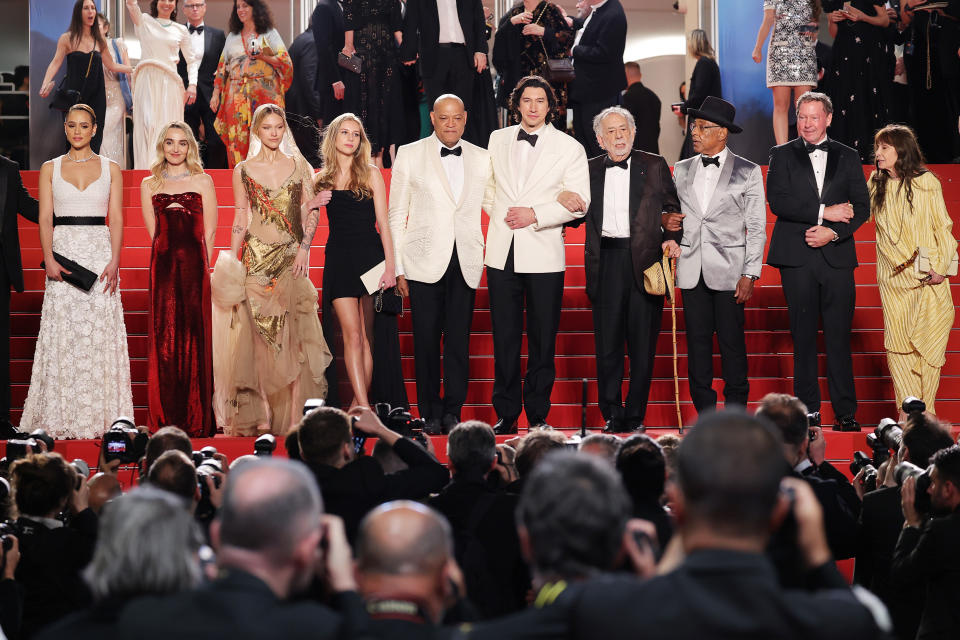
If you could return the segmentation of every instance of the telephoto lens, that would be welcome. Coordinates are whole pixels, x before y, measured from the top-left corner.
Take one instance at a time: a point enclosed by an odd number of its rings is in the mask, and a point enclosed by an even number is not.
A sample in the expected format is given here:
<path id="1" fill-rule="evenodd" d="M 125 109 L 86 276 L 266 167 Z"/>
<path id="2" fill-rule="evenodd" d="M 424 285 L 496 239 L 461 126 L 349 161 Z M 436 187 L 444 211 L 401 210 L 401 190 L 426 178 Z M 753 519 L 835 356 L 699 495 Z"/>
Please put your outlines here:
<path id="1" fill-rule="evenodd" d="M 931 505 L 930 497 L 928 493 L 931 483 L 931 467 L 926 469 L 921 468 L 909 462 L 905 461 L 898 464 L 894 471 L 895 478 L 898 486 L 902 486 L 905 480 L 910 477 L 916 477 L 916 486 L 914 503 L 916 508 L 919 513 L 923 514 L 930 513 Z"/>
<path id="2" fill-rule="evenodd" d="M 902 440 L 902 431 L 896 421 L 890 418 L 884 418 L 878 425 L 875 430 L 878 439 L 887 447 L 895 451 L 899 450 Z"/>
<path id="3" fill-rule="evenodd" d="M 276 448 L 276 439 L 274 435 L 270 434 L 263 434 L 256 439 L 254 443 L 254 455 L 260 457 L 271 457 Z"/>
<path id="4" fill-rule="evenodd" d="M 870 492 L 875 490 L 877 486 L 877 469 L 873 466 L 871 457 L 861 451 L 856 451 L 850 464 L 850 470 L 855 476 L 863 469 L 864 473 L 863 481 L 865 492 Z"/>

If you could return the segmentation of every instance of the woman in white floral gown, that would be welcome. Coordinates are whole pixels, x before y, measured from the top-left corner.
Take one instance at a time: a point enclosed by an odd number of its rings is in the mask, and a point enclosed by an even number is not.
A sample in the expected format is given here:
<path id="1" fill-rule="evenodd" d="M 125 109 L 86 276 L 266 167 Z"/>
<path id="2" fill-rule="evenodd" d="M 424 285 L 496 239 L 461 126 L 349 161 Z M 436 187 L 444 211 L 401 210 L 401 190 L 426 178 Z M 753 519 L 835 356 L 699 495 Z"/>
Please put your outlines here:
<path id="1" fill-rule="evenodd" d="M 80 103 L 67 112 L 64 127 L 70 147 L 68 153 L 43 164 L 39 181 L 40 236 L 47 278 L 30 386 L 19 426 L 25 431 L 42 428 L 55 438 L 99 438 L 119 415 L 133 416 L 129 361 L 123 313 L 118 285 L 123 226 L 121 170 L 117 164 L 92 152 L 90 142 L 96 130 L 95 114 L 89 106 Z M 88 292 L 64 281 L 64 269 L 53 252 L 101 276 Z"/>

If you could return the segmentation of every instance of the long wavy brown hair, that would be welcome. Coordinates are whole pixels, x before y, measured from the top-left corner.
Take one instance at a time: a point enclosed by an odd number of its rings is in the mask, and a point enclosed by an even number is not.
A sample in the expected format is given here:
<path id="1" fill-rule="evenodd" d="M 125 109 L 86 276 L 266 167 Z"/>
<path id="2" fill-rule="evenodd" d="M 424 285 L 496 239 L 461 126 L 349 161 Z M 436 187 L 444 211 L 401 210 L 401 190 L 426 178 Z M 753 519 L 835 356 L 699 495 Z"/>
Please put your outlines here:
<path id="1" fill-rule="evenodd" d="M 912 181 L 929 170 L 925 167 L 925 160 L 916 138 L 914 131 L 908 126 L 900 124 L 890 124 L 875 132 L 874 150 L 882 143 L 893 147 L 898 157 L 894 166 L 894 171 L 900 179 L 898 190 L 905 190 L 908 203 L 912 212 L 913 206 L 913 196 Z M 883 208 L 886 195 L 887 184 L 891 178 L 887 170 L 877 169 L 871 179 L 871 184 L 874 188 L 871 205 L 871 217 Z"/>
<path id="2" fill-rule="evenodd" d="M 812 22 L 819 22 L 822 12 L 822 7 L 821 0 L 809 0 L 811 12 Z"/>
<path id="3" fill-rule="evenodd" d="M 344 113 L 333 120 L 326 128 L 321 146 L 321 154 L 323 162 L 323 166 L 316 178 L 315 182 L 317 191 L 336 188 L 337 181 L 340 170 L 336 146 L 336 137 L 343 123 L 349 120 L 357 123 L 360 132 L 361 142 L 354 151 L 349 172 L 350 176 L 347 187 L 357 199 L 371 198 L 373 191 L 370 183 L 371 169 L 370 163 L 371 155 L 371 145 L 360 118 L 352 113 Z"/>
<path id="4" fill-rule="evenodd" d="M 182 121 L 172 121 L 163 128 L 158 136 L 156 143 L 156 155 L 150 169 L 152 175 L 147 184 L 152 191 L 158 190 L 162 185 L 164 179 L 163 174 L 167 169 L 168 165 L 164 152 L 164 142 L 170 129 L 178 129 L 183 133 L 188 143 L 188 150 L 185 163 L 190 175 L 202 173 L 203 168 L 199 153 L 198 144 L 189 125 Z"/>
<path id="5" fill-rule="evenodd" d="M 70 46 L 79 48 L 81 42 L 84 35 L 83 13 L 83 6 L 87 0 L 77 0 L 74 5 L 70 24 L 68 30 Z M 98 20 L 95 18 L 89 30 L 89 32 L 95 43 L 95 50 L 101 51 L 107 46 L 104 38 L 102 34 Z M 94 2 L 94 10 L 97 6 Z"/>
<path id="6" fill-rule="evenodd" d="M 252 17 L 257 34 L 264 34 L 275 27 L 273 16 L 269 8 L 263 0 L 243 0 L 248 5 L 249 5 L 252 11 Z M 229 32 L 240 34 L 243 26 L 238 16 L 237 11 L 237 0 L 234 0 L 233 6 L 228 23 Z"/>

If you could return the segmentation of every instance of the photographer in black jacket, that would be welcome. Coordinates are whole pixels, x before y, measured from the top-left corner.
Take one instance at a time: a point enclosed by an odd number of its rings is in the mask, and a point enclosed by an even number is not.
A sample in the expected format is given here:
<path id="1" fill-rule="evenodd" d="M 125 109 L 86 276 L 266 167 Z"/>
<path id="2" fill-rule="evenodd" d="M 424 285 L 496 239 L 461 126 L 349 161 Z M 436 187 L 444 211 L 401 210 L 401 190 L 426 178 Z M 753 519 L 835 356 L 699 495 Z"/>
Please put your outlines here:
<path id="1" fill-rule="evenodd" d="M 960 446 L 954 445 L 933 454 L 929 490 L 931 514 L 920 513 L 917 508 L 916 477 L 907 478 L 902 485 L 901 494 L 904 525 L 894 553 L 890 576 L 893 588 L 902 594 L 914 589 L 924 589 L 925 602 L 917 636 L 921 640 L 955 639 L 960 628 L 960 522 Z"/>
<path id="2" fill-rule="evenodd" d="M 343 517 L 348 539 L 353 543 L 360 522 L 365 514 L 381 503 L 398 499 L 422 499 L 442 489 L 449 480 L 449 474 L 444 466 L 417 444 L 386 427 L 372 410 L 364 407 L 355 408 L 349 415 L 338 409 L 330 407 L 321 407 L 308 413 L 287 437 L 287 450 L 292 458 L 302 460 L 310 469 L 318 481 L 326 512 Z M 356 452 L 350 424 L 357 433 L 378 438 L 393 448 L 395 453 L 408 465 L 407 469 L 386 475 L 376 459 Z"/>

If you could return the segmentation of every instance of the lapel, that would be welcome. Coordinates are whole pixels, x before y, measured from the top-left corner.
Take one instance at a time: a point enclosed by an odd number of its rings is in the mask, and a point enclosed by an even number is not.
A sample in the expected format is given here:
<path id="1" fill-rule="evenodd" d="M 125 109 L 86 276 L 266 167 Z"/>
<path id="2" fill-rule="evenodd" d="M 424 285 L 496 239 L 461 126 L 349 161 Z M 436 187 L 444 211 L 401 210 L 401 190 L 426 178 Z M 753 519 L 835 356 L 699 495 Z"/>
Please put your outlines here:
<path id="1" fill-rule="evenodd" d="M 708 214 L 712 212 L 722 194 L 726 191 L 729 184 L 732 173 L 733 166 L 736 158 L 732 152 L 727 150 L 726 160 L 723 164 L 716 186 L 706 209 L 703 213 L 703 217 L 707 217 Z"/>
<path id="2" fill-rule="evenodd" d="M 517 134 L 520 124 L 510 126 L 507 131 L 505 143 L 498 146 L 496 153 L 500 155 L 499 163 L 506 167 L 506 176 L 509 178 L 503 181 L 508 197 L 512 200 L 518 199 L 518 186 L 519 180 L 514 165 L 513 153 L 512 146 L 516 139 Z"/>
<path id="3" fill-rule="evenodd" d="M 701 209 L 701 205 L 699 197 L 695 189 L 695 180 L 697 173 L 702 169 L 702 163 L 699 159 L 699 153 L 692 158 L 684 179 L 684 183 L 678 190 L 690 195 L 689 202 L 693 209 L 695 214 L 702 219 L 705 213 Z"/>
<path id="4" fill-rule="evenodd" d="M 518 198 L 528 191 L 533 187 L 537 187 L 544 175 L 555 168 L 556 156 L 551 143 L 554 135 L 565 135 L 556 130 L 552 124 L 546 123 L 541 127 L 537 144 L 540 148 L 534 157 L 533 167 L 529 167 L 523 182 L 523 192 L 518 194 Z"/>
<path id="5" fill-rule="evenodd" d="M 811 161 L 809 155 L 806 151 L 803 139 L 798 137 L 793 144 L 793 150 L 800 168 L 800 171 L 804 173 L 815 195 L 818 193 L 816 180 Z M 830 155 L 833 155 L 828 152 L 828 167 L 829 165 Z M 824 191 L 826 187 L 826 178 L 824 184 Z"/>
<path id="6" fill-rule="evenodd" d="M 588 33 L 592 35 L 593 32 L 588 30 L 593 27 L 594 33 L 597 29 L 598 21 L 602 19 L 602 11 L 614 0 L 607 0 L 603 7 L 593 10 L 593 16 L 590 20 L 588 25 L 584 29 L 583 37 L 581 38 L 581 42 L 588 37 Z"/>
<path id="7" fill-rule="evenodd" d="M 475 167 L 475 157 L 473 148 L 467 146 L 467 141 L 461 138 L 460 144 L 462 148 L 463 172 L 463 183 L 459 197 L 456 205 L 457 211 L 463 206 L 471 179 L 472 173 Z"/>
<path id="8" fill-rule="evenodd" d="M 821 194 L 821 203 L 823 197 L 827 194 L 829 186 L 835 177 L 837 170 L 840 153 L 833 141 L 828 138 L 829 149 L 827 155 L 827 160 L 825 170 L 823 188 Z"/>
<path id="9" fill-rule="evenodd" d="M 11 166 L 5 158 L 0 160 L 0 207 L 4 207 L 2 213 L 6 216 L 8 207 L 7 206 L 8 178 L 11 171 Z M 16 224 L 16 212 L 13 213 L 14 224 Z M 4 221 L 0 219 L 0 225 L 1 227 Z"/>
<path id="10" fill-rule="evenodd" d="M 590 208 L 594 213 L 590 218 L 590 222 L 599 238 L 602 232 L 602 228 L 605 180 L 606 170 L 601 160 L 599 164 L 599 169 L 592 172 L 590 178 L 591 200 Z M 631 194 L 631 204 L 633 199 Z"/>
<path id="11" fill-rule="evenodd" d="M 639 159 L 639 154 L 633 153 L 630 165 L 630 190 L 628 203 L 629 209 L 629 223 L 632 237 L 636 226 L 636 222 L 635 218 L 639 216 L 641 200 L 646 179 L 645 175 L 644 166 Z"/>
<path id="12" fill-rule="evenodd" d="M 440 160 L 439 151 L 440 144 L 435 133 L 428 138 L 424 144 L 424 150 L 428 157 L 428 162 L 432 168 L 434 174 L 439 176 L 439 181 L 443 188 L 448 198 L 452 201 L 454 201 L 452 190 L 445 171 Z"/>

